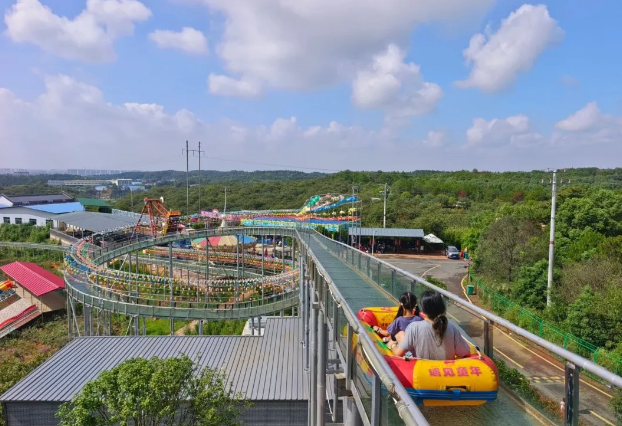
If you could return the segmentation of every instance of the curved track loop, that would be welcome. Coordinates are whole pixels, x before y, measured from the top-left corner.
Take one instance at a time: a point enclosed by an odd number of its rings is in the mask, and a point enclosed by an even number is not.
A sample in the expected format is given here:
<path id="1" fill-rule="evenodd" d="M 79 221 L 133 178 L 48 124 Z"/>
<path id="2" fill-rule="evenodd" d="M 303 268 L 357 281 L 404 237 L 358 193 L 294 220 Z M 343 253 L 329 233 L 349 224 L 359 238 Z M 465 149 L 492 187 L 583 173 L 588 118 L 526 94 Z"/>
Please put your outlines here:
<path id="1" fill-rule="evenodd" d="M 178 241 L 206 237 L 226 235 L 275 235 L 297 239 L 296 229 L 253 227 L 244 227 L 194 231 L 189 234 L 175 234 L 157 238 L 148 238 L 133 242 L 101 247 L 91 244 L 89 239 L 81 240 L 70 248 L 66 257 L 65 277 L 67 294 L 76 301 L 101 310 L 133 316 L 195 320 L 209 320 L 242 319 L 269 314 L 298 305 L 299 301 L 299 279 L 297 264 L 292 261 L 272 261 L 269 267 L 275 270 L 280 269 L 280 274 L 270 276 L 220 280 L 206 280 L 201 278 L 200 265 L 196 263 L 186 270 L 195 270 L 192 284 L 177 276 L 167 277 L 145 273 L 123 272 L 106 267 L 108 262 L 157 246 L 167 245 Z M 248 256 L 250 262 L 256 266 L 261 260 L 260 256 Z M 171 258 L 168 263 L 173 269 L 180 264 Z M 215 257 L 223 257 L 223 264 L 226 253 L 214 253 Z M 154 264 L 163 264 L 161 257 Z M 104 242 L 107 235 L 102 235 Z M 206 257 L 202 258 L 204 266 Z"/>

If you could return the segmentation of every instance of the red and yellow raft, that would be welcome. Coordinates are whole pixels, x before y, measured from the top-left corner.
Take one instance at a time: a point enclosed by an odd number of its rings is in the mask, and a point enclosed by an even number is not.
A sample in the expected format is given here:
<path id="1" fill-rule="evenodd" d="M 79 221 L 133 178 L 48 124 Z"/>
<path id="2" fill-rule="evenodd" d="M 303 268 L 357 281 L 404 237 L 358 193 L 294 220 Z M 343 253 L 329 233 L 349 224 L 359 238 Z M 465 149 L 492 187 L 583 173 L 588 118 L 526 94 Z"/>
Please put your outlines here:
<path id="1" fill-rule="evenodd" d="M 357 316 L 380 352 L 410 395 L 417 404 L 428 406 L 457 406 L 468 405 L 472 406 L 481 405 L 496 399 L 498 390 L 498 373 L 496 365 L 490 358 L 480 353 L 473 344 L 467 341 L 471 350 L 471 355 L 465 358 L 439 361 L 420 359 L 413 359 L 407 360 L 401 357 L 394 356 L 380 336 L 372 330 L 375 325 L 385 330 L 395 317 L 398 308 L 392 307 L 371 307 L 362 309 L 358 312 Z"/>

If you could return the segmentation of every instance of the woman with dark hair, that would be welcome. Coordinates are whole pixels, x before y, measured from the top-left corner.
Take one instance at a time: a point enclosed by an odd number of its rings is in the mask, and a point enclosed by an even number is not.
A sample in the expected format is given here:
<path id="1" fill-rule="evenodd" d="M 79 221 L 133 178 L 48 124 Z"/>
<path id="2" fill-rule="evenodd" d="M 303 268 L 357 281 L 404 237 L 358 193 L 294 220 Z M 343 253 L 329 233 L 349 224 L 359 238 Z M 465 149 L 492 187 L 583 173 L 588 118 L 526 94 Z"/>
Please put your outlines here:
<path id="1" fill-rule="evenodd" d="M 470 355 L 470 349 L 466 341 L 461 335 L 457 327 L 447 321 L 446 308 L 442 295 L 434 291 L 426 291 L 421 298 L 421 308 L 426 317 L 424 321 L 411 323 L 406 329 L 403 336 L 398 344 L 389 343 L 389 347 L 396 356 L 402 356 L 410 351 L 415 358 L 435 360 L 452 360 Z"/>
<path id="2" fill-rule="evenodd" d="M 399 299 L 399 307 L 395 318 L 385 331 L 379 327 L 375 326 L 373 328 L 376 333 L 382 336 L 386 337 L 390 336 L 392 340 L 397 340 L 398 344 L 400 342 L 404 332 L 409 324 L 415 321 L 421 321 L 424 319 L 419 316 L 419 308 L 417 304 L 417 298 L 412 292 L 404 292 Z"/>

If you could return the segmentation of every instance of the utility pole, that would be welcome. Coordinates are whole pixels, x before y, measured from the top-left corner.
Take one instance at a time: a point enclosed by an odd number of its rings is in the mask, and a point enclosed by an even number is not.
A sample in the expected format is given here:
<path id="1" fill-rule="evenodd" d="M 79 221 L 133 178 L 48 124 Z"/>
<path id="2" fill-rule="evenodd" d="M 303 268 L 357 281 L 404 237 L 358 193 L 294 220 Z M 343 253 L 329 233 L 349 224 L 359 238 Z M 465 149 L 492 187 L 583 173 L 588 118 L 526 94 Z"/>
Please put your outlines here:
<path id="1" fill-rule="evenodd" d="M 551 207 L 550 230 L 549 253 L 548 278 L 547 281 L 547 307 L 550 307 L 552 302 L 551 299 L 553 280 L 554 258 L 555 227 L 556 206 L 557 186 L 557 169 L 552 170 L 553 176 L 550 182 L 552 186 L 552 203 Z M 564 183 L 563 178 L 560 183 L 560 185 Z M 569 179 L 566 183 L 572 183 Z"/>
<path id="2" fill-rule="evenodd" d="M 198 161 L 199 183 L 198 182 L 199 187 L 199 191 L 198 204 L 199 215 L 200 215 L 201 209 L 201 160 L 200 162 L 201 154 L 201 143 L 199 140 L 198 145 L 198 150 L 199 154 Z"/>
<path id="3" fill-rule="evenodd" d="M 193 156 L 197 152 L 199 159 L 199 213 L 200 211 L 201 196 L 200 194 L 201 190 L 200 183 L 200 160 L 201 154 L 205 152 L 201 150 L 201 144 L 199 141 L 199 149 L 197 150 L 192 149 L 192 150 L 188 148 L 188 141 L 186 141 L 186 149 L 185 147 L 186 154 L 187 170 L 186 174 L 187 186 L 187 204 L 186 215 L 190 217 L 189 200 L 189 153 L 192 152 Z"/>
<path id="4" fill-rule="evenodd" d="M 186 158 L 187 168 L 186 172 L 187 188 L 187 202 L 186 215 L 189 216 L 189 166 L 189 157 L 188 142 L 186 139 L 186 149 L 185 147 L 186 154 Z"/>
<path id="5" fill-rule="evenodd" d="M 383 196 L 384 205 L 383 210 L 383 228 L 386 228 L 386 210 L 387 206 L 388 188 L 386 182 L 384 185 L 384 191 L 381 191 L 381 192 Z"/>
<path id="6" fill-rule="evenodd" d="M 224 209 L 223 214 L 226 214 L 227 200 L 227 187 L 225 187 L 225 192 Z"/>
<path id="7" fill-rule="evenodd" d="M 551 208 L 550 231 L 549 254 L 549 258 L 547 288 L 547 307 L 551 307 L 551 297 L 553 278 L 554 254 L 555 225 L 556 203 L 557 187 L 556 176 L 557 170 L 553 170 L 552 187 L 552 204 Z"/>

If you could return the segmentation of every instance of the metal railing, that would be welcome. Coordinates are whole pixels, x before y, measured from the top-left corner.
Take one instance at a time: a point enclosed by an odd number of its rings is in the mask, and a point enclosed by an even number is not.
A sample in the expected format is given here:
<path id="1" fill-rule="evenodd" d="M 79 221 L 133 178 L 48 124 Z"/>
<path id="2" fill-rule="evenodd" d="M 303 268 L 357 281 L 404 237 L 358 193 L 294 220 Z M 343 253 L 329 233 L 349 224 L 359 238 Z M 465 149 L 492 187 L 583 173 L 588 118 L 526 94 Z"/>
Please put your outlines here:
<path id="1" fill-rule="evenodd" d="M 384 358 L 380 354 L 343 296 L 303 237 L 298 232 L 298 239 L 301 244 L 301 254 L 308 259 L 305 265 L 309 282 L 301 286 L 301 313 L 305 321 L 305 330 L 307 349 L 307 364 L 310 369 L 311 395 L 309 424 L 324 424 L 325 398 L 321 396 L 326 387 L 325 374 L 327 361 L 325 350 L 329 340 L 339 356 L 346 378 L 346 389 L 351 391 L 364 424 L 372 426 L 383 424 L 397 424 L 400 418 L 407 426 L 428 426 L 427 421 Z M 312 236 L 320 236 L 317 232 L 304 229 L 299 231 Z M 381 383 L 389 394 L 383 398 Z M 353 336 L 357 336 L 357 346 L 353 347 Z M 328 330 L 332 334 L 332 340 L 326 337 Z M 345 336 L 340 332 L 342 326 L 346 329 Z M 306 265 L 309 260 L 313 262 L 313 268 Z"/>

